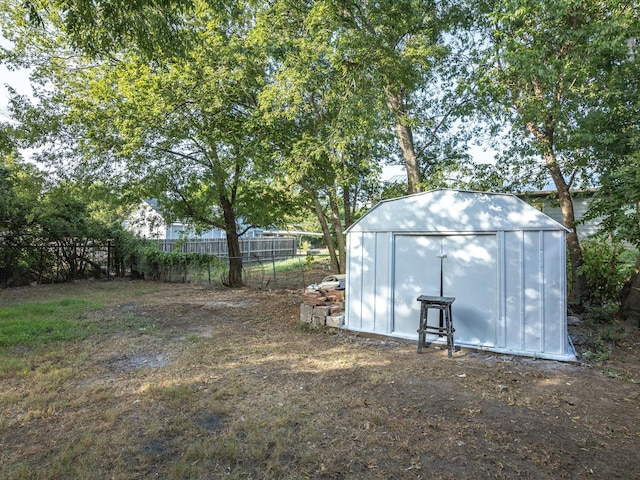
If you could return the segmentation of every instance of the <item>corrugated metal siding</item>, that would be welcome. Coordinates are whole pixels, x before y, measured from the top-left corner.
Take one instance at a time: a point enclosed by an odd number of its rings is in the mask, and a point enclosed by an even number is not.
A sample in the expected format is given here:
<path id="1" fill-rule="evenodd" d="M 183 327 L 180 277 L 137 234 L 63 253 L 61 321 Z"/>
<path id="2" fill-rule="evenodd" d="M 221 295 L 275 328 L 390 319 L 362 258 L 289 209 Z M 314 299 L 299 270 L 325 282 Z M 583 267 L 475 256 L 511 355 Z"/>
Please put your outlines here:
<path id="1" fill-rule="evenodd" d="M 383 233 L 373 233 L 353 232 L 348 238 L 347 285 L 351 285 L 346 300 L 346 305 L 348 328 L 352 330 L 389 334 L 391 330 L 390 320 L 391 296 L 391 284 L 390 257 L 392 241 L 389 234 Z"/>
<path id="2" fill-rule="evenodd" d="M 445 295 L 459 296 L 461 302 L 452 304 L 457 345 L 500 352 L 561 360 L 576 360 L 569 345 L 566 327 L 565 231 L 559 224 L 557 229 L 531 230 L 514 224 L 506 231 L 477 234 L 459 234 L 420 230 L 420 223 L 414 219 L 411 223 L 416 233 L 383 231 L 379 219 L 394 217 L 388 204 L 384 210 L 378 211 L 372 225 L 377 231 L 348 231 L 346 328 L 361 331 L 417 340 L 418 311 L 417 293 L 432 294 L 439 283 L 439 271 L 435 273 L 433 254 L 437 253 L 433 242 L 440 241 L 448 253 L 446 268 L 456 269 L 453 275 L 445 276 Z M 407 206 L 400 201 L 393 206 L 405 210 L 397 216 L 406 227 Z M 491 266 L 481 267 L 487 251 L 495 258 Z M 422 258 L 427 250 L 429 258 Z M 467 213 L 473 214 L 471 206 Z"/>
<path id="3" fill-rule="evenodd" d="M 525 245 L 523 231 L 504 233 L 504 248 L 502 257 L 504 261 L 504 268 L 501 272 L 504 278 L 501 293 L 503 298 L 501 302 L 504 306 L 502 331 L 503 331 L 504 342 L 498 345 L 502 348 L 511 348 L 524 349 L 525 303 L 524 272 L 521 266 L 524 260 L 524 253 Z"/>
<path id="4" fill-rule="evenodd" d="M 566 277 L 563 269 L 559 271 L 558 265 L 565 265 L 566 240 L 564 232 L 544 232 L 542 239 L 543 243 L 541 247 L 543 254 L 542 273 L 543 289 L 542 300 L 544 304 L 544 312 L 543 321 L 544 333 L 543 352 L 558 352 L 567 353 L 568 345 L 567 339 L 568 335 L 566 320 Z"/>
<path id="5" fill-rule="evenodd" d="M 366 234 L 362 232 L 355 232 L 347 237 L 347 247 L 348 251 L 347 262 L 347 274 L 346 283 L 348 290 L 348 294 L 346 297 L 346 310 L 348 313 L 346 316 L 347 328 L 359 331 L 363 330 L 363 320 L 365 316 L 362 311 L 367 303 L 364 298 L 364 291 L 368 284 L 364 281 L 363 274 L 365 269 L 363 265 L 364 252 L 363 245 L 363 240 L 366 235 L 370 236 L 373 234 Z M 374 331 L 372 325 L 369 331 Z"/>

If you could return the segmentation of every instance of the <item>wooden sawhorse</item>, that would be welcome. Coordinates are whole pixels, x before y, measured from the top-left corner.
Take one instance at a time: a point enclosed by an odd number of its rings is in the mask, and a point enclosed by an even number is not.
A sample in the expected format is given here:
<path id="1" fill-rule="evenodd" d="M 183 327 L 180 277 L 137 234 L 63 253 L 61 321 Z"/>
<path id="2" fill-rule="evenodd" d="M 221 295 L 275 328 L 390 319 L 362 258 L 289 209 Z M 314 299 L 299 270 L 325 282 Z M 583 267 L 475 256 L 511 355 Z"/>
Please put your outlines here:
<path id="1" fill-rule="evenodd" d="M 454 348 L 454 338 L 453 334 L 455 330 L 453 327 L 451 304 L 455 301 L 455 297 L 430 296 L 422 295 L 417 298 L 421 305 L 419 329 L 417 331 L 419 335 L 417 353 L 421 353 L 423 346 L 427 346 L 425 340 L 426 334 L 429 333 L 447 337 L 448 357 L 452 358 Z M 428 325 L 428 309 L 436 309 L 442 312 L 444 317 L 444 322 L 442 322 L 442 316 L 439 326 L 434 326 Z"/>

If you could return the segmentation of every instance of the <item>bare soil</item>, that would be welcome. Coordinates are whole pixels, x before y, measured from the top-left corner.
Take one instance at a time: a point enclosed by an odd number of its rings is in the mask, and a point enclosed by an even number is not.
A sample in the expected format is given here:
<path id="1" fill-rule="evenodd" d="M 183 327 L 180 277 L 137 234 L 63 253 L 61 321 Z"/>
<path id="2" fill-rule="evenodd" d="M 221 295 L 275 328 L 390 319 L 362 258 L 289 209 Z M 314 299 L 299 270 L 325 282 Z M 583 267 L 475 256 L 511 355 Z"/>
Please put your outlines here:
<path id="1" fill-rule="evenodd" d="M 0 478 L 214 478 L 439 479 L 481 478 L 524 479 L 640 478 L 640 339 L 636 331 L 615 344 L 608 359 L 599 365 L 547 361 L 461 349 L 450 360 L 445 349 L 427 348 L 418 356 L 415 342 L 358 336 L 334 329 L 314 328 L 299 323 L 300 291 L 209 288 L 192 285 L 160 285 L 147 282 L 122 282 L 122 289 L 137 293 L 88 315 L 90 321 L 124 326 L 65 347 L 66 353 L 52 358 L 43 348 L 9 353 L 30 364 L 30 370 L 1 379 Z M 102 283 L 69 286 L 37 287 L 0 292 L 0 301 L 28 300 L 63 292 L 71 297 L 77 289 L 100 291 Z M 583 339 L 589 332 L 573 331 Z"/>

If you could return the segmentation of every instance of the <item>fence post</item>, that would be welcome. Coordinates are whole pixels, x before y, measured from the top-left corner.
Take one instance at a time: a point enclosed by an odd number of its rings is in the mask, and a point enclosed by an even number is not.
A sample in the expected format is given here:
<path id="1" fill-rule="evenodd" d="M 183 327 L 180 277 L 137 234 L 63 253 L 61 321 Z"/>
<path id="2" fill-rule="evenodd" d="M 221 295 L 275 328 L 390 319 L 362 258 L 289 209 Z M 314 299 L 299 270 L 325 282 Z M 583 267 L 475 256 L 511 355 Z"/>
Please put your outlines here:
<path id="1" fill-rule="evenodd" d="M 112 263 L 112 253 L 111 249 L 112 245 L 111 244 L 111 240 L 108 240 L 107 247 L 107 268 L 106 270 L 107 280 L 111 279 L 110 278 Z"/>
<path id="2" fill-rule="evenodd" d="M 272 265 L 274 284 L 274 288 L 277 288 L 276 268 L 275 263 L 275 257 L 272 253 Z"/>

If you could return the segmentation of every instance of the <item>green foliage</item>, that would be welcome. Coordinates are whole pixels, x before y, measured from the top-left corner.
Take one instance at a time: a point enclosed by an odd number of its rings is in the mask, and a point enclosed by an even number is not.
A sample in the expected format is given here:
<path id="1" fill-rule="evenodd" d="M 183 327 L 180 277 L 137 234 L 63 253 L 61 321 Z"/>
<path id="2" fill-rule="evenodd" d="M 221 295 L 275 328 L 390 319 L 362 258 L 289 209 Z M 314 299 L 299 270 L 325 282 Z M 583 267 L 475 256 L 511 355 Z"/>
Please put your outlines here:
<path id="1" fill-rule="evenodd" d="M 627 109 L 637 95 L 637 61 L 633 61 L 629 40 L 637 36 L 638 17 L 626 1 L 541 2 L 532 0 L 501 0 L 492 4 L 488 12 L 478 17 L 489 48 L 476 71 L 477 79 L 472 82 L 483 111 L 493 119 L 500 118 L 512 127 L 511 147 L 501 154 L 505 169 L 502 176 L 516 188 L 547 180 L 549 174 L 560 176 L 574 188 L 580 184 L 588 184 L 596 178 L 592 173 L 606 157 L 594 150 L 595 146 L 618 144 L 621 137 L 628 135 L 617 121 L 620 111 Z M 615 124 L 616 134 L 603 127 L 613 119 Z M 544 156 L 547 164 L 534 161 Z"/>
<path id="2" fill-rule="evenodd" d="M 617 238 L 629 242 L 635 246 L 640 248 L 640 152 L 633 153 L 609 164 L 608 169 L 601 178 L 602 186 L 596 194 L 589 210 L 589 218 L 600 218 L 603 229 Z M 640 144 L 640 132 L 638 132 L 638 144 Z"/>
<path id="3" fill-rule="evenodd" d="M 186 282 L 190 273 L 194 271 L 198 274 L 204 271 L 211 272 L 211 271 L 218 272 L 223 266 L 222 262 L 215 256 L 208 254 L 191 252 L 187 253 L 178 251 L 166 252 L 159 250 L 157 245 L 143 245 L 135 252 L 135 263 L 132 268 L 147 278 L 164 281 L 179 281 Z"/>
<path id="4" fill-rule="evenodd" d="M 316 213 L 338 272 L 344 256 L 343 231 L 375 200 L 406 194 L 405 185 L 379 186 L 380 166 L 413 152 L 417 180 L 408 182 L 408 190 L 449 185 L 500 191 L 546 183 L 548 171 L 554 172 L 556 184 L 578 185 L 599 178 L 621 193 L 613 203 L 603 203 L 601 215 L 611 215 L 611 229 L 625 230 L 621 239 L 637 241 L 637 202 L 623 202 L 639 190 L 629 181 L 638 171 L 632 140 L 637 133 L 638 63 L 629 39 L 638 37 L 638 14 L 624 1 L 541 2 L 530 0 L 504 0 L 474 3 L 396 0 L 342 2 L 333 0 L 209 1 L 40 0 L 24 2 L 0 0 L 0 26 L 13 47 L 1 50 L 2 60 L 15 67 L 32 67 L 36 102 L 11 93 L 11 113 L 17 128 L 0 130 L 0 148 L 39 147 L 38 159 L 56 168 L 59 178 L 84 178 L 92 188 L 63 184 L 43 194 L 34 209 L 29 188 L 4 188 L 16 178 L 0 177 L 0 221 L 26 226 L 41 237 L 61 242 L 69 238 L 118 238 L 117 269 L 122 272 L 140 255 L 136 242 L 113 228 L 109 205 L 94 200 L 117 193 L 124 203 L 146 197 L 158 198 L 169 219 L 185 220 L 199 229 L 218 227 L 226 231 L 232 257 L 238 258 L 236 237 L 244 225 L 273 225 L 303 209 Z M 494 125 L 513 127 L 511 141 L 518 151 L 502 151 L 507 162 L 474 170 L 460 151 L 467 139 L 458 118 L 479 108 Z M 16 272 L 29 272 L 32 259 L 11 256 L 0 246 L 3 263 Z M 180 269 L 193 260 L 177 259 L 149 260 L 154 267 Z M 234 286 L 240 283 L 242 263 L 233 259 Z M 398 148 L 391 124 L 402 140 Z M 538 160 L 542 153 L 547 161 L 546 169 Z"/>
<path id="5" fill-rule="evenodd" d="M 90 308 L 98 308 L 98 305 L 85 299 L 75 298 L 64 299 L 42 302 L 30 302 L 8 307 L 0 307 L 0 347 L 23 346 L 31 346 L 56 341 L 63 341 L 81 338 L 87 334 L 87 328 L 79 320 L 83 312 Z"/>
<path id="6" fill-rule="evenodd" d="M 582 244 L 584 262 L 579 272 L 586 277 L 590 290 L 592 301 L 599 305 L 612 304 L 617 305 L 620 300 L 623 287 L 632 273 L 634 264 L 630 259 L 633 255 L 619 242 L 608 239 L 593 239 Z"/>
<path id="7" fill-rule="evenodd" d="M 88 186 L 69 180 L 62 180 L 54 185 L 48 184 L 39 170 L 31 164 L 22 161 L 15 155 L 6 155 L 0 163 L 0 251 L 0 286 L 20 286 L 33 282 L 60 281 L 92 275 L 106 274 L 106 257 L 107 243 L 111 245 L 112 263 L 123 277 L 130 250 L 135 248 L 128 244 L 134 243 L 133 236 L 123 230 L 120 221 L 122 210 L 114 199 L 118 195 L 99 183 Z M 102 245 L 105 257 L 97 261 L 94 253 L 97 245 Z"/>
<path id="8" fill-rule="evenodd" d="M 0 155 L 0 285 L 23 285 L 31 282 L 31 266 L 35 260 L 32 253 L 16 248 L 28 234 L 34 221 L 35 209 L 42 190 L 43 182 L 42 175 L 32 166 L 24 164 L 16 154 Z"/>
<path id="9" fill-rule="evenodd" d="M 46 191 L 34 209 L 33 214 L 35 222 L 32 232 L 50 241 L 64 241 L 68 239 L 102 239 L 107 238 L 107 228 L 102 220 L 94 217 L 92 201 L 89 192 L 85 191 L 81 185 L 77 183 L 66 181 L 57 184 Z"/>
<path id="10" fill-rule="evenodd" d="M 624 341 L 629 335 L 623 324 L 615 320 L 618 306 L 609 304 L 604 306 L 598 305 L 593 305 L 587 308 L 584 316 L 585 326 L 585 346 L 582 354 L 585 360 L 598 365 L 602 365 L 611 359 L 614 347 Z"/>
<path id="11" fill-rule="evenodd" d="M 583 355 L 584 359 L 589 362 L 599 365 L 603 364 L 611 358 L 611 346 L 610 346 L 601 340 L 595 340 L 590 343 L 588 348 L 584 350 Z"/>
<path id="12" fill-rule="evenodd" d="M 493 119 L 502 118 L 512 125 L 511 134 L 512 148 L 501 157 L 506 168 L 501 172 L 513 188 L 543 184 L 542 179 L 551 177 L 561 200 L 565 226 L 570 229 L 567 238 L 570 263 L 570 301 L 579 309 L 589 296 L 585 278 L 581 275 L 582 253 L 576 234 L 574 213 L 571 207 L 571 188 L 590 186 L 600 177 L 593 173 L 602 167 L 602 156 L 593 153 L 600 133 L 593 118 L 605 119 L 621 106 L 626 95 L 622 93 L 634 83 L 626 80 L 629 73 L 638 70 L 628 66 L 636 64 L 628 42 L 637 36 L 638 17 L 625 1 L 540 2 L 533 0 L 500 0 L 491 4 L 491 9 L 479 22 L 488 49 L 479 58 L 478 78 L 473 83 L 480 103 Z"/>
<path id="13" fill-rule="evenodd" d="M 250 39 L 255 11 L 242 1 L 224 8 L 204 2 L 102 2 L 54 2 L 48 9 L 38 3 L 32 5 L 42 29 L 29 29 L 16 19 L 8 22 L 14 36 L 22 40 L 14 55 L 37 60 L 37 75 L 48 87 L 37 91 L 38 103 L 16 102 L 14 111 L 25 132 L 37 129 L 40 135 L 26 135 L 26 142 L 58 146 L 38 155 L 56 166 L 60 175 L 72 175 L 108 185 L 130 197 L 158 199 L 168 220 L 187 221 L 197 229 L 220 228 L 225 230 L 231 256 L 229 285 L 241 286 L 241 264 L 237 239 L 245 225 L 269 226 L 284 216 L 297 204 L 290 188 L 274 170 L 273 145 L 281 140 L 268 138 L 273 128 L 260 120 L 259 97 L 271 66 L 264 47 Z M 31 47 L 29 40 L 39 43 L 40 49 Z M 73 62 L 59 61 L 63 57 L 73 58 Z"/>

